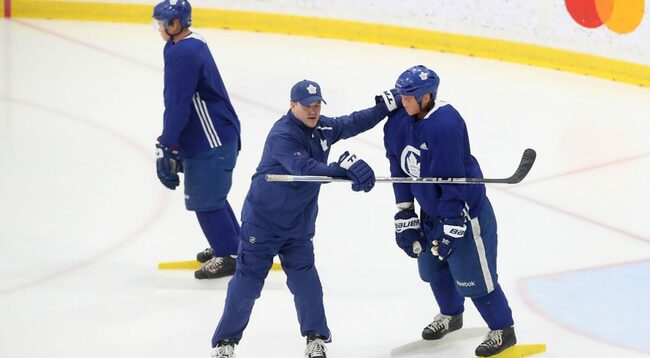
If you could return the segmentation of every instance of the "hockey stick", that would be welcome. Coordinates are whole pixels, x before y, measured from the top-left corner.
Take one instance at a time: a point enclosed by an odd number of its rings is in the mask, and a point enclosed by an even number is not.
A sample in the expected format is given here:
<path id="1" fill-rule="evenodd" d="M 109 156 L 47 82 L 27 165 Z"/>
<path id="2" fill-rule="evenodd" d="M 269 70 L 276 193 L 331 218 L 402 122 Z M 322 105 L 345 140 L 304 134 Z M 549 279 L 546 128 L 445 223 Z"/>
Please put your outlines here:
<path id="1" fill-rule="evenodd" d="M 465 178 L 417 177 L 376 177 L 376 183 L 391 183 L 396 184 L 401 183 L 424 184 L 483 184 L 487 183 L 506 184 L 516 184 L 522 181 L 530 171 L 536 159 L 536 152 L 529 148 L 524 151 L 520 162 L 514 174 L 507 178 L 498 179 L 482 178 Z M 299 176 L 289 175 L 267 174 L 265 179 L 270 182 L 306 182 L 319 183 L 342 182 L 352 182 L 347 178 L 320 176 Z"/>

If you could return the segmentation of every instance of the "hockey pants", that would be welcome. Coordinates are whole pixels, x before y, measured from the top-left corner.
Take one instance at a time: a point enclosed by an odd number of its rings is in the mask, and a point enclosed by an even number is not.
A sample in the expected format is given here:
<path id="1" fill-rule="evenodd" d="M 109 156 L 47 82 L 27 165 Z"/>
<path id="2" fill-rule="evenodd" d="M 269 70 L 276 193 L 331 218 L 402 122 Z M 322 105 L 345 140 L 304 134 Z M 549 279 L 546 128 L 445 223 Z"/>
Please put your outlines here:
<path id="1" fill-rule="evenodd" d="M 223 314 L 212 339 L 212 347 L 216 346 L 219 341 L 227 339 L 233 339 L 238 342 L 242 338 L 243 332 L 249 321 L 255 300 L 260 297 L 264 282 L 273 263 L 274 256 L 279 255 L 282 266 L 287 278 L 287 285 L 293 295 L 302 337 L 314 333 L 326 337 L 329 341 L 330 333 L 327 324 L 324 309 L 322 287 L 314 262 L 313 244 L 311 239 L 305 238 L 298 239 L 278 237 L 250 223 L 244 223 L 240 237 L 236 271 L 228 286 L 228 290 Z"/>

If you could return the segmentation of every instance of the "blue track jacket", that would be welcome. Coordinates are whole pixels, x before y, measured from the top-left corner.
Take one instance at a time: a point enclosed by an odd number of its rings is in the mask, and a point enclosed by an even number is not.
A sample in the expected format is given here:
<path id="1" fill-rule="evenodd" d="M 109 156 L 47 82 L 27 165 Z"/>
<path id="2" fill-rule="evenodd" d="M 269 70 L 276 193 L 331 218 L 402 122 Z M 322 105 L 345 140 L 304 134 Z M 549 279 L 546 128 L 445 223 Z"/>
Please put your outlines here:
<path id="1" fill-rule="evenodd" d="M 242 211 L 242 222 L 251 223 L 284 238 L 312 238 L 315 234 L 315 223 L 318 211 L 317 202 L 321 183 L 289 182 L 266 182 L 265 174 L 345 176 L 346 171 L 338 166 L 327 166 L 331 146 L 340 140 L 352 137 L 374 127 L 389 113 L 382 102 L 373 107 L 336 118 L 321 116 L 315 128 L 309 128 L 297 119 L 290 111 L 275 123 L 266 140 L 261 160 L 252 179 L 251 186 L 244 203 Z"/>

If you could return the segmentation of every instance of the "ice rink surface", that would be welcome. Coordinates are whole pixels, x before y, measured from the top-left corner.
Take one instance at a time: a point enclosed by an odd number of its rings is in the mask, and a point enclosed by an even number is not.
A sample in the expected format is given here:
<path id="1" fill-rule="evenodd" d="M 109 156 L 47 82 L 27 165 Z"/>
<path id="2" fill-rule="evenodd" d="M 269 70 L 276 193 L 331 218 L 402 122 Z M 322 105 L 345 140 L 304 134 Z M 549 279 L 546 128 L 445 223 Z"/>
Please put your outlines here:
<path id="1" fill-rule="evenodd" d="M 191 259 L 207 245 L 193 214 L 184 210 L 182 191 L 168 191 L 156 180 L 153 145 L 162 127 L 162 40 L 150 26 L 39 20 L 0 20 L 0 358 L 44 357 L 209 357 L 211 336 L 222 311 L 228 280 L 197 281 L 190 271 L 157 271 L 157 262 Z M 547 343 L 546 357 L 645 357 L 650 355 L 650 208 L 650 89 L 509 63 L 409 49 L 302 37 L 203 29 L 194 29 L 207 38 L 242 123 L 243 144 L 229 201 L 238 213 L 270 127 L 288 109 L 290 85 L 305 78 L 320 82 L 327 102 L 322 114 L 333 116 L 372 106 L 375 93 L 392 87 L 399 73 L 414 64 L 425 64 L 441 76 L 440 98 L 453 103 L 468 123 L 473 152 L 487 177 L 509 177 L 526 147 L 536 148 L 539 158 L 528 178 L 518 186 L 487 186 L 499 223 L 499 279 L 513 309 L 519 343 Z M 347 184 L 329 184 L 322 187 L 315 245 L 317 265 L 325 292 L 325 306 L 333 338 L 328 357 L 469 357 L 488 330 L 469 299 L 466 303 L 465 328 L 435 344 L 419 340 L 420 332 L 437 312 L 429 287 L 418 278 L 416 263 L 394 245 L 392 216 L 395 210 L 391 186 L 378 184 L 370 194 L 352 192 Z M 236 353 L 238 357 L 301 357 L 304 346 L 283 272 L 272 270 Z M 380 125 L 359 137 L 335 144 L 330 160 L 349 149 L 374 166 L 377 175 L 388 175 Z"/>

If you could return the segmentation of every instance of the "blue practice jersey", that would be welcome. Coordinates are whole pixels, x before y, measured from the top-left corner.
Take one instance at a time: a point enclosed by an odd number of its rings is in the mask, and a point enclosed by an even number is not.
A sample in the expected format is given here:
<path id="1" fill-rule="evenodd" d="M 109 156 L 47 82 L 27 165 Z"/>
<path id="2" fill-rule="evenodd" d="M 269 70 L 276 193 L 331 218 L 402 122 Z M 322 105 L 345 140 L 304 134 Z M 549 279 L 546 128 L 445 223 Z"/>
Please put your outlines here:
<path id="1" fill-rule="evenodd" d="M 408 115 L 405 110 L 401 109 L 390 115 L 384 127 L 384 142 L 392 176 L 399 177 L 463 177 L 482 178 L 482 172 L 476 159 L 471 155 L 468 134 L 465 121 L 452 105 L 437 100 L 434 107 L 422 120 Z M 393 184 L 396 202 L 413 202 L 414 196 L 427 215 L 444 219 L 460 217 L 466 208 L 472 218 L 477 216 L 485 198 L 485 186 L 481 184 Z"/>
<path id="2" fill-rule="evenodd" d="M 190 158 L 197 154 L 222 145 L 240 140 L 240 122 L 231 103 L 223 81 L 205 40 L 197 34 L 193 33 L 178 42 L 168 41 L 164 49 L 165 74 L 164 100 L 165 106 L 163 131 L 159 141 L 166 146 L 178 148 L 183 157 Z"/>
<path id="3" fill-rule="evenodd" d="M 278 236 L 294 238 L 309 238 L 315 235 L 315 223 L 318 210 L 317 201 L 321 183 L 291 182 L 266 182 L 265 174 L 345 176 L 346 171 L 338 166 L 327 166 L 331 146 L 340 140 L 351 137 L 372 128 L 389 113 L 382 102 L 374 107 L 336 118 L 321 116 L 315 128 L 309 128 L 297 119 L 290 111 L 275 123 L 266 140 L 261 160 L 252 179 L 251 186 L 244 203 L 242 211 L 242 221 L 257 225 Z"/>

